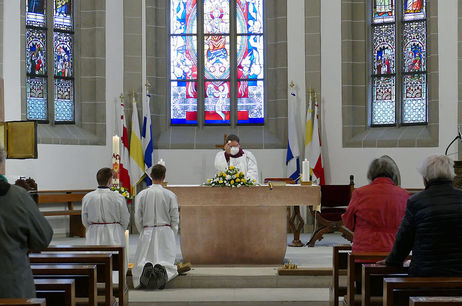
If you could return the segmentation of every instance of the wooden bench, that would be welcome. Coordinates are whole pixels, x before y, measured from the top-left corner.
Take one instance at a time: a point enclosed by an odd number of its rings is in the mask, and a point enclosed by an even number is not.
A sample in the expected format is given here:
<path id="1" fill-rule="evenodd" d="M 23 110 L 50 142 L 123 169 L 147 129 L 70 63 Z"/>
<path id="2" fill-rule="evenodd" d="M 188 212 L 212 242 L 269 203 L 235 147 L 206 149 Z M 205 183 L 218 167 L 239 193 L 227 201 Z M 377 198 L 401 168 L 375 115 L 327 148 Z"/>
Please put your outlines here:
<path id="1" fill-rule="evenodd" d="M 367 263 L 374 263 L 379 260 L 386 258 L 389 254 L 388 252 L 373 252 L 369 253 L 363 252 L 352 253 L 352 252 L 348 254 L 347 287 L 347 294 L 344 300 L 344 305 L 355 305 L 355 299 L 360 303 L 360 299 L 359 295 L 356 295 L 356 283 L 361 281 L 362 273 L 362 264 Z"/>
<path id="2" fill-rule="evenodd" d="M 333 259 L 332 282 L 331 286 L 329 289 L 329 297 L 330 305 L 334 306 L 338 306 L 339 303 L 338 300 L 340 296 L 343 296 L 347 293 L 346 286 L 340 286 L 340 276 L 347 275 L 347 271 L 348 255 L 351 251 L 352 248 L 351 245 L 339 245 L 333 247 Z"/>
<path id="3" fill-rule="evenodd" d="M 88 305 L 97 305 L 96 273 L 96 265 L 72 265 L 68 264 L 53 265 L 31 264 L 31 268 L 34 279 L 39 278 L 74 278 L 76 282 L 76 296 L 88 298 Z"/>
<path id="4" fill-rule="evenodd" d="M 2 306 L 7 305 L 12 306 L 10 305 L 21 306 L 31 306 L 29 305 L 38 306 L 46 306 L 46 302 L 45 299 L 41 298 L 34 298 L 30 299 L 24 298 L 0 298 L 0 305 Z"/>
<path id="5" fill-rule="evenodd" d="M 371 306 L 372 304 L 376 305 L 378 301 L 380 305 L 383 304 L 383 279 L 387 277 L 406 277 L 408 273 L 408 265 L 403 267 L 398 267 L 388 266 L 373 264 L 363 264 L 362 267 L 362 306 Z M 372 297 L 376 297 L 374 303 L 372 303 Z"/>
<path id="6" fill-rule="evenodd" d="M 81 203 L 83 198 L 86 194 L 93 190 L 49 190 L 45 191 L 38 191 L 38 198 L 37 205 L 41 206 L 49 204 L 57 204 L 66 205 L 66 209 L 57 210 L 49 211 L 42 211 L 44 216 L 69 216 L 69 235 L 74 236 L 85 237 L 85 229 L 81 221 L 81 210 L 74 209 L 74 203 Z"/>
<path id="7" fill-rule="evenodd" d="M 100 282 L 104 284 L 104 299 L 105 305 L 113 305 L 114 303 L 112 284 L 112 254 L 107 253 L 105 254 L 78 254 L 64 253 L 60 254 L 50 253 L 43 253 L 39 254 L 33 253 L 29 255 L 30 263 L 37 264 L 96 264 L 97 268 L 97 282 Z"/>
<path id="8" fill-rule="evenodd" d="M 409 306 L 441 306 L 462 305 L 462 297 L 445 297 L 441 296 L 443 297 L 410 297 L 409 300 Z"/>
<path id="9" fill-rule="evenodd" d="M 64 296 L 62 300 L 55 304 L 57 305 L 74 306 L 76 302 L 75 295 L 75 279 L 34 279 L 35 286 L 37 294 L 37 297 L 43 297 L 38 292 L 43 292 L 49 290 L 60 290 L 64 292 Z M 47 299 L 47 306 L 51 305 Z"/>
<path id="10" fill-rule="evenodd" d="M 394 306 L 409 305 L 409 298 L 412 296 L 462 296 L 462 277 L 409 277 L 407 278 L 384 278 L 383 287 L 384 299 L 383 306 Z"/>
<path id="11" fill-rule="evenodd" d="M 80 252 L 94 252 L 99 253 L 103 252 L 108 253 L 112 253 L 112 271 L 118 271 L 118 282 L 117 286 L 114 286 L 114 295 L 119 298 L 119 305 L 128 305 L 128 288 L 126 284 L 126 280 L 125 253 L 125 247 L 119 246 L 86 245 L 51 245 L 41 253 L 56 252 L 62 253 L 65 252 L 69 252 L 73 253 Z"/>

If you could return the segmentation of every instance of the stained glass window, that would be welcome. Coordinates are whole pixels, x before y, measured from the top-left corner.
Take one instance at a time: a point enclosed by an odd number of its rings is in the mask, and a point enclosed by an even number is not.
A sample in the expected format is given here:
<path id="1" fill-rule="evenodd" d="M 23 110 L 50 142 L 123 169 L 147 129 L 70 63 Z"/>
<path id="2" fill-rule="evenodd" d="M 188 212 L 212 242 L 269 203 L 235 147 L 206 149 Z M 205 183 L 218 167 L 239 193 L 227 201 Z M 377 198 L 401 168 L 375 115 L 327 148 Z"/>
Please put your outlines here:
<path id="1" fill-rule="evenodd" d="M 372 39 L 372 57 L 371 72 L 372 84 L 371 125 L 419 124 L 427 122 L 427 117 L 426 38 L 426 5 L 425 0 L 406 0 L 398 1 L 374 0 L 372 15 L 371 35 Z"/>
<path id="2" fill-rule="evenodd" d="M 73 67 L 74 63 L 73 46 L 73 35 L 72 0 L 26 0 L 26 93 L 27 105 L 26 118 L 32 120 L 47 121 L 50 107 L 53 111 L 53 122 L 74 122 L 74 78 Z M 53 6 L 53 27 L 47 27 L 47 6 Z M 47 71 L 47 60 L 53 60 L 53 71 Z M 53 37 L 53 46 L 47 47 L 47 36 Z M 48 96 L 48 84 L 52 84 L 52 94 Z M 49 99 L 53 99 L 54 103 L 50 105 Z"/>
<path id="3" fill-rule="evenodd" d="M 170 94 L 171 124 L 198 124 L 198 105 L 203 106 L 203 123 L 212 125 L 237 123 L 242 124 L 260 124 L 264 122 L 264 48 L 263 15 L 263 0 L 170 0 Z M 231 5 L 237 9 L 232 14 Z M 231 103 L 231 99 L 236 99 L 236 104 Z M 198 24 L 197 20 L 202 20 L 203 24 Z M 202 58 L 198 59 L 198 54 L 202 54 Z M 203 14 L 198 18 L 198 11 Z"/>

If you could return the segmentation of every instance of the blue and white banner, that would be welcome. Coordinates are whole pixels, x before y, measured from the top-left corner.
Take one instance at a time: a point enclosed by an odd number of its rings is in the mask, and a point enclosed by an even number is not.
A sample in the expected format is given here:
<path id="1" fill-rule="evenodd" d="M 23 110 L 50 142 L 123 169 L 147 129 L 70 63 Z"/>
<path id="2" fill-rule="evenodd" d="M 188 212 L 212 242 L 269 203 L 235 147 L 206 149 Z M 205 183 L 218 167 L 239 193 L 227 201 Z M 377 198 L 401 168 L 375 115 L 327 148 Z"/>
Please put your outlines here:
<path id="1" fill-rule="evenodd" d="M 296 110 L 295 112 L 296 95 L 293 91 L 292 88 L 288 100 L 288 143 L 286 159 L 287 176 L 291 178 L 296 182 L 298 182 L 300 175 L 299 152 L 299 148 L 297 132 L 296 125 Z"/>
<path id="2" fill-rule="evenodd" d="M 150 105 L 150 95 L 148 91 L 146 98 L 143 103 L 143 113 L 142 136 L 141 134 L 144 157 L 144 166 L 146 175 L 144 180 L 149 187 L 152 183 L 150 176 L 150 171 L 152 166 L 153 154 L 152 126 L 151 120 Z"/>

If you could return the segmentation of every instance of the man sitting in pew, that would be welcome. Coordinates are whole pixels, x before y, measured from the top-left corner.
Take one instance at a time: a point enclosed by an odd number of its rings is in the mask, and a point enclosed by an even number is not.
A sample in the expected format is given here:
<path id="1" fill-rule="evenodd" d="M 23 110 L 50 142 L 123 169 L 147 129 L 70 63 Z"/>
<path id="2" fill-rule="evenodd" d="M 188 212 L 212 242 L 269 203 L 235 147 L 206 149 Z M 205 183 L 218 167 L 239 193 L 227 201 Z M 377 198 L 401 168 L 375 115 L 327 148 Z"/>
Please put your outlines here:
<path id="1" fill-rule="evenodd" d="M 53 235 L 53 231 L 47 220 L 38 209 L 36 204 L 26 190 L 21 187 L 9 184 L 4 176 L 0 174 L 0 284 L 0 298 L 35 298 L 35 288 L 32 273 L 27 255 L 29 250 L 34 250 L 39 251 L 45 249 L 49 244 Z M 6 154 L 5 150 L 0 145 L 0 165 L 4 163 Z"/>
<path id="2" fill-rule="evenodd" d="M 177 198 L 174 193 L 162 187 L 162 183 L 165 179 L 166 169 L 163 165 L 157 164 L 152 168 L 151 175 L 153 185 L 142 191 L 136 196 L 135 203 L 135 223 L 140 233 L 140 237 L 137 246 L 135 262 L 132 272 L 133 278 L 134 288 L 161 289 L 165 287 L 166 283 L 178 275 L 177 266 L 174 265 L 176 254 L 176 241 L 175 237 L 178 231 L 179 217 Z"/>
<path id="3" fill-rule="evenodd" d="M 125 246 L 125 236 L 124 231 L 128 227 L 130 216 L 127 207 L 125 199 L 122 195 L 117 192 L 111 190 L 113 171 L 109 168 L 102 168 L 97 173 L 96 178 L 99 185 L 97 189 L 85 195 L 82 201 L 82 222 L 86 229 L 86 244 L 91 245 L 118 245 Z"/>
<path id="4" fill-rule="evenodd" d="M 433 155 L 425 159 L 419 170 L 423 177 L 425 186 L 425 190 L 411 197 L 408 201 L 405 214 L 398 231 L 392 251 L 388 257 L 377 263 L 393 266 L 400 266 L 412 250 L 412 258 L 409 269 L 409 276 L 462 276 L 462 190 L 455 189 L 451 184 L 454 177 L 453 162 L 448 156 Z"/>

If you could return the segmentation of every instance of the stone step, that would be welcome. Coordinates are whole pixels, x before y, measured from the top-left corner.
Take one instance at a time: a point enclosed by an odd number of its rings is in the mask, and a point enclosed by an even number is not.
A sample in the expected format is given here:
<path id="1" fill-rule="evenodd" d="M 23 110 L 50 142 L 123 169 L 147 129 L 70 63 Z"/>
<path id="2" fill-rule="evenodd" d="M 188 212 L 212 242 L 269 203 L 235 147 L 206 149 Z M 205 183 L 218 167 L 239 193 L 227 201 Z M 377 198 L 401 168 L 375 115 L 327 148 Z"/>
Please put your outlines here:
<path id="1" fill-rule="evenodd" d="M 299 306 L 303 305 L 318 306 L 325 306 L 329 305 L 329 296 L 327 288 L 221 288 L 207 289 L 203 288 L 195 289 L 174 288 L 169 289 L 149 291 L 137 290 L 130 290 L 129 295 L 129 301 L 130 305 L 159 305 L 178 306 L 201 305 L 205 306 L 216 305 L 234 306 L 241 305 L 249 305 L 256 306 L 260 305 L 271 306 Z"/>
<path id="2" fill-rule="evenodd" d="M 167 288 L 173 289 L 186 288 L 329 288 L 331 281 L 331 270 L 322 268 L 304 269 L 304 275 L 278 275 L 277 267 L 193 267 L 191 271 L 188 271 L 186 275 L 181 275 L 175 278 L 167 284 Z M 131 278 L 127 277 L 127 282 L 131 288 Z"/>

